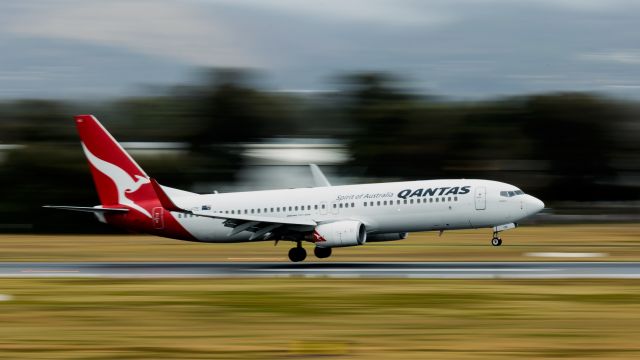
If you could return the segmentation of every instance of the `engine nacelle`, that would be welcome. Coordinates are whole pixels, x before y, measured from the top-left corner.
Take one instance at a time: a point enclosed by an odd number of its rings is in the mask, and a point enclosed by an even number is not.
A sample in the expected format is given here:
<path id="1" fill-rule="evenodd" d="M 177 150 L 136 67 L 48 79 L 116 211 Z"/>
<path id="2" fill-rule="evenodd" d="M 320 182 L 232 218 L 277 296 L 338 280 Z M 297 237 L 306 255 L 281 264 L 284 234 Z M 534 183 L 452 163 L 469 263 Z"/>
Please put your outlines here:
<path id="1" fill-rule="evenodd" d="M 367 237 L 365 225 L 358 221 L 353 221 L 340 221 L 319 225 L 316 227 L 313 235 L 316 246 L 323 248 L 344 247 L 363 245 L 366 241 Z"/>
<path id="2" fill-rule="evenodd" d="M 401 233 L 390 233 L 372 234 L 368 235 L 367 240 L 367 241 L 372 242 L 379 242 L 390 241 L 401 240 L 407 238 L 408 234 L 409 233 L 403 232 L 399 232 Z"/>

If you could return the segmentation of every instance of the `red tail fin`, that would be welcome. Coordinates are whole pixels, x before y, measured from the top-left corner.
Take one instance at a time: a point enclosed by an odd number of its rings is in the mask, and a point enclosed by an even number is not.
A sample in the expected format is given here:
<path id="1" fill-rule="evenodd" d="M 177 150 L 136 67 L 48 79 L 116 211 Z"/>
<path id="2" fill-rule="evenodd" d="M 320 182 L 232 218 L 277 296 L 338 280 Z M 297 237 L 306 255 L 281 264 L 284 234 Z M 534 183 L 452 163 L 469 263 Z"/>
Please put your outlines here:
<path id="1" fill-rule="evenodd" d="M 117 142 L 93 115 L 77 115 L 75 119 L 78 131 L 81 139 L 84 152 L 88 160 L 99 197 L 103 206 L 120 205 L 125 205 L 137 210 L 146 216 L 151 217 L 147 206 L 140 206 L 142 202 L 153 200 L 157 203 L 157 198 L 150 183 L 150 179 L 142 169 Z"/>

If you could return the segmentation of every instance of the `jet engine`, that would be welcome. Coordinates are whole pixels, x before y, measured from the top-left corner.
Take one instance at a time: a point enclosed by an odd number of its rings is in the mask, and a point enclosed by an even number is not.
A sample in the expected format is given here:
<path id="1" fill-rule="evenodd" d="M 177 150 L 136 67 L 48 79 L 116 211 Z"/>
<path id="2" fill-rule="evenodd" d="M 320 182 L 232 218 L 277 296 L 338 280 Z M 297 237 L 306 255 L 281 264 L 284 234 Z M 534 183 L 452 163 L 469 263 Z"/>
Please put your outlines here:
<path id="1" fill-rule="evenodd" d="M 313 240 L 317 247 L 323 248 L 344 247 L 363 245 L 366 241 L 367 237 L 365 225 L 358 221 L 348 220 L 350 221 L 340 221 L 318 225 L 315 229 L 313 235 Z"/>
<path id="2" fill-rule="evenodd" d="M 406 238 L 408 234 L 407 232 L 402 232 L 398 233 L 390 233 L 372 234 L 368 235 L 367 240 L 370 242 L 377 242 L 390 241 L 401 240 Z"/>

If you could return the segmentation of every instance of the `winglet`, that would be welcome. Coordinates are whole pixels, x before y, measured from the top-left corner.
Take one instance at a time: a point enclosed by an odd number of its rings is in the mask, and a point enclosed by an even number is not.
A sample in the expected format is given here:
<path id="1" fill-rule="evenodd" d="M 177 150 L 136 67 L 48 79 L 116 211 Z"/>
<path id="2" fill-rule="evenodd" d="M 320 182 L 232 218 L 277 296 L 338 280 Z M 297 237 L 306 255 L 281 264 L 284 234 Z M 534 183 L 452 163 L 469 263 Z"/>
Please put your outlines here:
<path id="1" fill-rule="evenodd" d="M 181 212 L 185 212 L 185 210 L 181 208 L 174 204 L 174 203 L 168 196 L 164 191 L 158 182 L 154 178 L 150 178 L 151 183 L 154 190 L 163 208 L 169 211 Z"/>
<path id="2" fill-rule="evenodd" d="M 323 173 L 320 169 L 316 164 L 309 164 L 310 168 L 313 178 L 315 187 L 327 187 L 331 186 L 330 182 L 327 179 Z"/>

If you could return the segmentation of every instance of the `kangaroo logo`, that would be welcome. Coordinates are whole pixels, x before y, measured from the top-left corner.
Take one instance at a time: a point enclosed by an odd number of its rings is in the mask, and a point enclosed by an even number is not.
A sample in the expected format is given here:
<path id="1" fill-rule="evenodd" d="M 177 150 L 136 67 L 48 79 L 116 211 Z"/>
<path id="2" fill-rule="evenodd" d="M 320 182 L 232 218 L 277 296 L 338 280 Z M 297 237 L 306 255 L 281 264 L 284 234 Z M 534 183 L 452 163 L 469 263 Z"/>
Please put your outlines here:
<path id="1" fill-rule="evenodd" d="M 118 203 L 124 205 L 128 206 L 137 210 L 148 217 L 152 218 L 151 214 L 146 210 L 131 200 L 126 195 L 136 192 L 142 185 L 150 183 L 149 179 L 139 175 L 135 175 L 135 179 L 125 171 L 119 167 L 103 160 L 97 157 L 88 150 L 84 143 L 82 143 L 83 150 L 89 161 L 94 167 L 113 181 L 117 189 L 118 197 Z"/>

